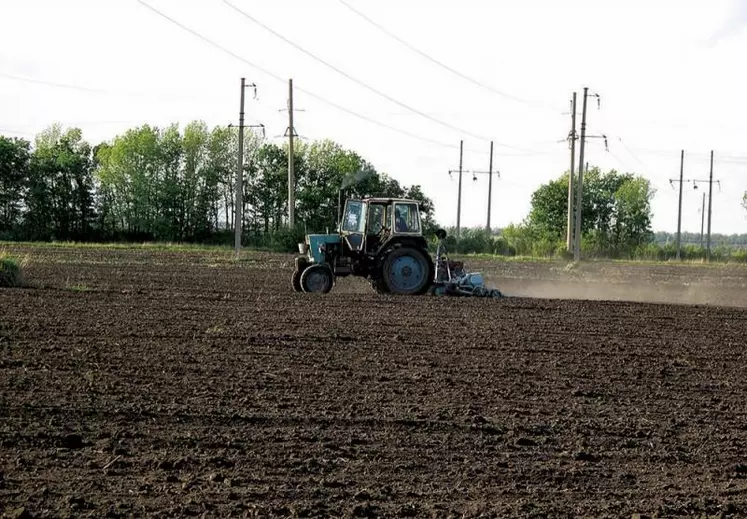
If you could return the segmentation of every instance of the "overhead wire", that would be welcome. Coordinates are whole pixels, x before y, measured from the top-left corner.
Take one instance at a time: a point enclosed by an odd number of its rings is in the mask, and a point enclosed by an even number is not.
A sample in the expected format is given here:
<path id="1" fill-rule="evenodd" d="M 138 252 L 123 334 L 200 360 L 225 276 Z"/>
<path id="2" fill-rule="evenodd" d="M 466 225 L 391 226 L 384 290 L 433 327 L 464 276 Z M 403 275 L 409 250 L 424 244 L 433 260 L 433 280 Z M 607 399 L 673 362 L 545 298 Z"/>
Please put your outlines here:
<path id="1" fill-rule="evenodd" d="M 402 135 L 447 149 L 459 149 L 459 145 L 446 142 L 422 136 L 388 124 L 343 106 L 301 86 L 294 85 L 295 89 L 322 103 L 367 122 Z M 188 33 L 217 49 L 246 64 L 264 74 L 280 82 L 285 83 L 285 79 L 261 66 L 249 60 L 176 20 L 143 0 L 136 0 L 143 6 Z M 479 150 L 470 150 L 476 153 L 487 154 L 487 151 Z M 535 153 L 528 149 L 527 154 Z"/>
<path id="2" fill-rule="evenodd" d="M 110 90 L 73 84 L 46 80 L 4 72 L 0 72 L 0 78 L 33 84 L 57 88 L 73 90 L 88 93 L 116 96 L 148 98 L 162 100 L 167 99 L 171 100 L 175 97 L 178 97 L 182 94 L 170 92 L 162 92 L 158 93 L 152 92 L 133 92 Z M 190 100 L 195 97 L 189 95 Z"/>
<path id="3" fill-rule="evenodd" d="M 381 97 L 432 122 L 454 131 L 485 141 L 493 141 L 495 145 L 502 147 L 519 151 L 529 152 L 533 151 L 523 148 L 514 146 L 496 141 L 488 137 L 474 133 L 432 116 L 405 103 L 353 76 L 331 63 L 316 55 L 273 29 L 253 16 L 239 8 L 227 0 L 222 0 L 222 2 L 248 20 L 257 25 L 284 42 L 342 76 Z"/>
<path id="4" fill-rule="evenodd" d="M 377 29 L 425 59 L 461 78 L 492 93 L 502 97 L 522 104 L 531 105 L 537 105 L 557 113 L 556 108 L 534 101 L 527 100 L 497 89 L 483 82 L 465 74 L 459 71 L 437 59 L 403 39 L 352 6 L 345 0 L 338 0 L 342 5 Z"/>
<path id="5" fill-rule="evenodd" d="M 68 89 L 90 93 L 111 94 L 113 92 L 104 89 L 92 88 L 69 84 L 36 79 L 7 73 L 0 73 L 0 77 L 12 80 L 29 83 Z"/>
<path id="6" fill-rule="evenodd" d="M 392 131 L 420 140 L 443 147 L 459 149 L 458 145 L 452 144 L 421 136 L 387 124 L 345 107 L 334 102 L 298 85 L 294 85 L 295 89 L 323 103 L 343 112 Z M 212 46 L 268 76 L 280 82 L 286 83 L 285 79 L 261 66 L 248 60 L 216 42 L 208 38 L 171 17 L 142 0 L 136 0 L 142 5 L 180 28 Z"/>

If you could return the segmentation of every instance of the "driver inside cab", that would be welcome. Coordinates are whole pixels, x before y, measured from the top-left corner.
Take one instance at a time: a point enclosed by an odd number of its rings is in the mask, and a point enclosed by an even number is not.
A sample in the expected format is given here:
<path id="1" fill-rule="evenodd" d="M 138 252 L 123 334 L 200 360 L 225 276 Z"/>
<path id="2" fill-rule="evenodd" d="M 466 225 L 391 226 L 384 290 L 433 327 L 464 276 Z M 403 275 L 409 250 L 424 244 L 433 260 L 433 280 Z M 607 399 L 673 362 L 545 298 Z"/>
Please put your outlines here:
<path id="1" fill-rule="evenodd" d="M 406 219 L 406 210 L 402 207 L 398 207 L 395 216 L 395 228 L 396 232 L 410 232 L 409 226 Z"/>

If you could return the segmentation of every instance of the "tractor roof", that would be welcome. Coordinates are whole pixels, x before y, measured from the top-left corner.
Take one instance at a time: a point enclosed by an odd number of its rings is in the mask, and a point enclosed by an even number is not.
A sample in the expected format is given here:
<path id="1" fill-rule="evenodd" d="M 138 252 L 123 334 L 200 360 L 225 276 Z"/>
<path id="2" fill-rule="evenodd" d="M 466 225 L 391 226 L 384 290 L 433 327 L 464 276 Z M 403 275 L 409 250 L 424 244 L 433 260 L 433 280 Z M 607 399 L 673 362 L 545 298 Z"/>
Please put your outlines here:
<path id="1" fill-rule="evenodd" d="M 400 198 L 390 198 L 374 197 L 369 198 L 364 198 L 361 200 L 365 202 L 382 203 L 387 203 L 398 202 L 407 203 L 420 204 L 420 202 L 416 200 L 412 199 Z"/>

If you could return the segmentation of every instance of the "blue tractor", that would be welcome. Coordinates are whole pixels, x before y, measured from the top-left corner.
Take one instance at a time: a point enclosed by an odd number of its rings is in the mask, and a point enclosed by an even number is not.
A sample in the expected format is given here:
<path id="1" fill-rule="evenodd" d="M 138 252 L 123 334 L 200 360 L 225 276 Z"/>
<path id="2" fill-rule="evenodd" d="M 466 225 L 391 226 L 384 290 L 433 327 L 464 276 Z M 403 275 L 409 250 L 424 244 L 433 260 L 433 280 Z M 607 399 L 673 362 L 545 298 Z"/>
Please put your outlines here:
<path id="1" fill-rule="evenodd" d="M 503 296 L 498 290 L 485 288 L 481 273 L 464 273 L 462 262 L 449 261 L 443 241 L 447 233 L 440 229 L 436 234 L 439 239 L 435 260 L 429 254 L 427 241 L 423 234 L 418 200 L 397 198 L 366 198 L 361 200 L 349 199 L 345 202 L 337 232 L 329 234 L 309 234 L 299 246 L 300 256 L 296 257 L 292 281 L 293 289 L 298 292 L 329 293 L 338 278 L 351 275 L 367 278 L 376 292 L 409 295 L 433 294 L 438 295 L 464 295 L 498 297 Z"/>

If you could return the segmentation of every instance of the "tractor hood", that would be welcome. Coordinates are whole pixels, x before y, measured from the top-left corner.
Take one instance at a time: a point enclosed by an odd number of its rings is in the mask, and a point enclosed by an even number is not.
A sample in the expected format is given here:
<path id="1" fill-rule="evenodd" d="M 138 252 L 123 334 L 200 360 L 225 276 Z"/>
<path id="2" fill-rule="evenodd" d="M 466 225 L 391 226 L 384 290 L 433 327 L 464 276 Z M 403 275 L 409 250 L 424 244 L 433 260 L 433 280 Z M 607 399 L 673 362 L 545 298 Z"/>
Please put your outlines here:
<path id="1" fill-rule="evenodd" d="M 308 234 L 305 239 L 305 243 L 310 263 L 322 263 L 323 259 L 322 258 L 321 247 L 330 244 L 339 244 L 341 241 L 341 236 L 338 234 Z"/>

